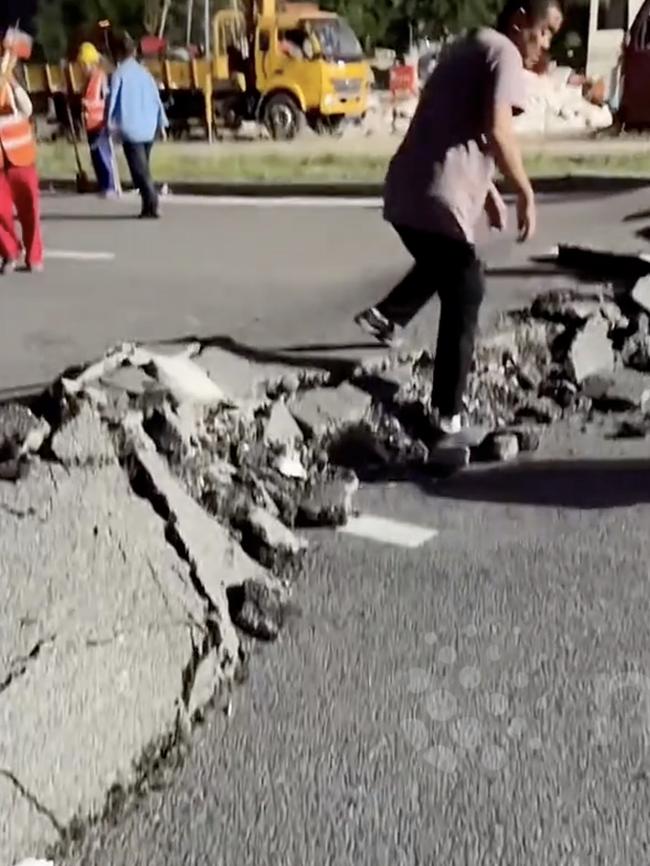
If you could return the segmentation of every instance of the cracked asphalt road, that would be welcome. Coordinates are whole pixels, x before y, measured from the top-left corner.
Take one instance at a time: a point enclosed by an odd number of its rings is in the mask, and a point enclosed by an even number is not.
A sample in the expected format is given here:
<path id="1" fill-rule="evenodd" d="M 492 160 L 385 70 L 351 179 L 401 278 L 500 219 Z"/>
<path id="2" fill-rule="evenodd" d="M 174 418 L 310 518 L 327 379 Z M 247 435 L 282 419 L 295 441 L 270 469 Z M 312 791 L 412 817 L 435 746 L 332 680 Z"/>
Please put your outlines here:
<path id="1" fill-rule="evenodd" d="M 609 442 L 596 432 L 560 428 L 547 441 L 539 462 L 514 468 L 472 471 L 439 487 L 382 484 L 363 488 L 357 500 L 364 511 L 439 529 L 438 537 L 414 552 L 325 532 L 313 533 L 309 563 L 294 596 L 299 609 L 276 646 L 254 648 L 250 681 L 235 693 L 232 719 L 213 712 L 195 734 L 191 753 L 168 787 L 154 792 L 114 827 L 97 826 L 63 866 L 166 864 L 245 866 L 262 863 L 283 866 L 412 866 L 429 863 L 561 866 L 645 866 L 650 845 L 647 732 L 643 701 L 650 693 L 650 646 L 648 642 L 649 470 L 646 442 Z M 48 202 L 47 241 L 51 247 L 114 251 L 113 263 L 52 262 L 41 282 L 17 275 L 3 285 L 11 317 L 4 320 L 3 383 L 15 385 L 37 380 L 119 338 L 163 339 L 191 332 L 226 333 L 247 345 L 283 347 L 325 344 L 358 343 L 349 316 L 387 287 L 407 262 L 373 210 L 269 209 L 169 206 L 166 220 L 145 230 L 150 241 L 132 245 L 137 225 L 120 218 L 80 221 L 75 214 L 100 212 L 95 202 L 58 198 Z M 543 231 L 532 253 L 560 240 L 591 240 L 593 244 L 635 249 L 640 245 L 623 216 L 644 207 L 643 194 L 610 199 L 549 201 L 542 209 Z M 489 313 L 548 286 L 548 279 L 525 259 L 529 252 L 497 240 L 486 246 L 491 285 Z M 428 310 L 414 326 L 413 341 L 427 340 L 435 313 Z"/>
<path id="2" fill-rule="evenodd" d="M 300 609 L 275 647 L 255 649 L 249 683 L 236 692 L 232 719 L 214 713 L 196 733 L 191 753 L 169 788 L 155 792 L 115 827 L 97 828 L 65 866 L 128 864 L 252 866 L 261 862 L 281 866 L 386 866 L 419 864 L 581 866 L 648 863 L 650 790 L 643 725 L 650 646 L 647 638 L 650 474 L 646 444 L 629 445 L 627 463 L 611 442 L 596 461 L 557 461 L 570 447 L 585 452 L 595 444 L 567 431 L 547 448 L 549 464 L 466 475 L 434 489 L 407 484 L 363 488 L 358 501 L 365 511 L 438 528 L 440 536 L 416 551 L 392 548 L 326 532 L 313 533 L 309 565 L 294 597 Z"/>

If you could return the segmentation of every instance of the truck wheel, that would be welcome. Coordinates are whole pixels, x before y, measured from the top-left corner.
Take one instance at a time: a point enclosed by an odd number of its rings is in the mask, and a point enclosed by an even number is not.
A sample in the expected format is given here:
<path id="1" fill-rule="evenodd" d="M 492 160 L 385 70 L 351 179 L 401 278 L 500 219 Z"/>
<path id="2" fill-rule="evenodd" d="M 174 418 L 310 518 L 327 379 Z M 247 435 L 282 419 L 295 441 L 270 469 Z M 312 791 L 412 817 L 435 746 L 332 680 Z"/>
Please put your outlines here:
<path id="1" fill-rule="evenodd" d="M 294 139 L 302 131 L 304 123 L 304 114 L 295 100 L 290 94 L 278 93 L 268 99 L 263 110 L 263 123 L 273 140 L 282 140 L 286 141 Z"/>
<path id="2" fill-rule="evenodd" d="M 320 116 L 315 120 L 314 129 L 319 135 L 324 136 L 338 137 L 343 134 L 345 122 L 345 117 L 342 115 L 331 115 L 329 116 Z"/>

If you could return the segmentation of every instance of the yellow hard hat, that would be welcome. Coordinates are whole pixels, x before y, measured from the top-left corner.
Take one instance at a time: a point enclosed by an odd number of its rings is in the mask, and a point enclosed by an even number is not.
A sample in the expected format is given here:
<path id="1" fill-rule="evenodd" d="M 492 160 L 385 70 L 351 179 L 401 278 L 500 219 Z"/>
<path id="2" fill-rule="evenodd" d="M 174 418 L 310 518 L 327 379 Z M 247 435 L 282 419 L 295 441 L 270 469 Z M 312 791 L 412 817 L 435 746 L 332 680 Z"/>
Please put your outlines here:
<path id="1" fill-rule="evenodd" d="M 80 47 L 78 55 L 78 62 L 85 65 L 90 66 L 98 64 L 100 60 L 100 54 L 96 47 L 91 42 L 84 42 Z"/>

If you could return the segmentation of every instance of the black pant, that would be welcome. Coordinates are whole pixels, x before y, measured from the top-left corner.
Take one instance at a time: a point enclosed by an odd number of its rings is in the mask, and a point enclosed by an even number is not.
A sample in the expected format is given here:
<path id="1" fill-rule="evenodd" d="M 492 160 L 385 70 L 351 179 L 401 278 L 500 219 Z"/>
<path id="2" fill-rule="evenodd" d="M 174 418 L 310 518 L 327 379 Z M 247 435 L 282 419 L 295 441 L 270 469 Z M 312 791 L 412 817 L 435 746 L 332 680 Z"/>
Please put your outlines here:
<path id="1" fill-rule="evenodd" d="M 441 310 L 435 361 L 432 402 L 442 415 L 450 416 L 460 412 L 472 360 L 480 307 L 485 293 L 483 270 L 472 245 L 439 234 L 394 226 L 402 241 L 415 260 L 415 264 L 406 276 L 377 306 L 382 315 L 399 326 L 405 326 L 437 292 L 440 298 Z"/>
<path id="2" fill-rule="evenodd" d="M 140 193 L 142 201 L 142 214 L 147 215 L 156 214 L 158 210 L 158 195 L 151 176 L 150 167 L 150 158 L 153 142 L 143 143 L 138 143 L 123 141 L 123 147 L 124 153 L 131 175 L 133 183 Z"/>

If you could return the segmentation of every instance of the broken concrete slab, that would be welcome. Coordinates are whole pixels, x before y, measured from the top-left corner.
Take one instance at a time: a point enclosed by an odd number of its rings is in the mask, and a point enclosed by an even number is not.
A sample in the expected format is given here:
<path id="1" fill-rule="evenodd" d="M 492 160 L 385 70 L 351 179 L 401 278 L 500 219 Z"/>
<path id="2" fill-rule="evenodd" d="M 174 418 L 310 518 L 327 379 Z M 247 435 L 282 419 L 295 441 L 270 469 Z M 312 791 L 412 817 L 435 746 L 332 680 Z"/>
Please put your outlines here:
<path id="1" fill-rule="evenodd" d="M 134 396 L 139 396 L 158 387 L 158 383 L 142 369 L 129 364 L 125 364 L 101 376 L 99 381 L 100 385 L 107 388 L 125 392 L 129 395 Z"/>
<path id="2" fill-rule="evenodd" d="M 650 401 L 650 377 L 632 369 L 620 368 L 612 373 L 590 376 L 583 383 L 583 392 L 594 404 L 598 409 L 623 411 L 629 409 L 645 409 Z"/>
<path id="3" fill-rule="evenodd" d="M 235 402 L 263 402 L 269 391 L 290 394 L 295 393 L 303 385 L 310 383 L 322 383 L 330 375 L 325 371 L 308 367 L 296 369 L 289 361 L 285 364 L 279 362 L 263 363 L 250 359 L 239 353 L 218 346 L 206 345 L 196 358 L 196 362 Z"/>
<path id="4" fill-rule="evenodd" d="M 631 298 L 641 309 L 650 314 L 650 274 L 637 280 L 631 292 Z"/>
<path id="5" fill-rule="evenodd" d="M 265 423 L 263 437 L 265 442 L 269 444 L 278 444 L 290 447 L 303 440 L 303 435 L 301 430 L 284 401 L 275 401 L 272 407 L 268 419 Z"/>
<path id="6" fill-rule="evenodd" d="M 201 366 L 186 353 L 175 355 L 160 354 L 135 347 L 128 357 L 129 362 L 133 365 L 141 368 L 150 373 L 169 394 L 177 404 L 195 404 L 205 406 L 214 406 L 232 402 L 232 398 L 210 378 Z"/>
<path id="7" fill-rule="evenodd" d="M 131 456 L 136 462 L 144 477 L 134 483 L 148 486 L 148 495 L 159 502 L 163 509 L 169 533 L 176 539 L 192 569 L 194 581 L 215 609 L 216 613 L 223 616 L 226 588 L 245 579 L 264 579 L 265 571 L 241 550 L 227 530 L 198 505 L 181 486 L 161 456 L 154 450 L 148 449 L 139 443 L 132 443 Z M 222 624 L 225 648 L 235 662 L 237 642 L 229 632 L 229 623 L 225 620 Z"/>
<path id="8" fill-rule="evenodd" d="M 114 783 L 130 784 L 134 765 L 148 745 L 175 726 L 183 695 L 183 672 L 192 657 L 204 620 L 204 605 L 192 586 L 188 569 L 164 539 L 161 523 L 148 504 L 133 494 L 125 474 L 116 463 L 89 468 L 71 463 L 69 468 L 38 463 L 28 479 L 16 487 L 0 486 L 0 582 L 4 623 L 0 633 L 0 776 L 11 775 L 53 819 L 49 827 L 37 818 L 17 834 L 14 812 L 9 823 L 0 820 L 0 862 L 13 863 L 28 850 L 42 850 L 43 842 L 58 842 L 58 828 L 65 828 L 77 814 L 99 814 L 107 791 Z"/>
<path id="9" fill-rule="evenodd" d="M 292 414 L 303 430 L 312 436 L 321 437 L 346 426 L 360 423 L 370 411 L 372 400 L 370 395 L 348 383 L 345 382 L 336 388 L 319 388 L 299 394 L 293 398 L 288 405 Z"/>
<path id="10" fill-rule="evenodd" d="M 569 349 L 567 360 L 567 369 L 572 378 L 580 385 L 589 375 L 610 371 L 614 369 L 615 358 L 613 348 L 608 336 L 609 326 L 607 321 L 599 316 L 589 319 L 583 328 L 577 332 Z"/>

